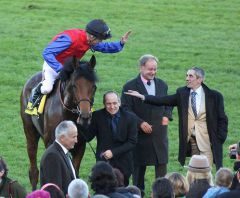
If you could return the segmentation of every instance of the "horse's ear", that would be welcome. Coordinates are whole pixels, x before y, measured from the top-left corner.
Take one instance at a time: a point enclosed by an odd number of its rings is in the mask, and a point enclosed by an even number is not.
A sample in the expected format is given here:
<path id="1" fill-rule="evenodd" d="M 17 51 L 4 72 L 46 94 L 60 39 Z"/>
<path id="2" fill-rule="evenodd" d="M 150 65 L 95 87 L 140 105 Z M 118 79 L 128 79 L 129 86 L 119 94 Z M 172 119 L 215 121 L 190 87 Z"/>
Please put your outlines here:
<path id="1" fill-rule="evenodd" d="M 78 66 L 79 68 L 79 62 L 76 56 L 74 56 L 73 59 L 73 67 L 75 70 Z"/>
<path id="2" fill-rule="evenodd" d="M 96 59 L 94 55 L 93 54 L 89 62 L 89 66 L 93 67 L 92 68 L 93 70 L 96 64 Z"/>

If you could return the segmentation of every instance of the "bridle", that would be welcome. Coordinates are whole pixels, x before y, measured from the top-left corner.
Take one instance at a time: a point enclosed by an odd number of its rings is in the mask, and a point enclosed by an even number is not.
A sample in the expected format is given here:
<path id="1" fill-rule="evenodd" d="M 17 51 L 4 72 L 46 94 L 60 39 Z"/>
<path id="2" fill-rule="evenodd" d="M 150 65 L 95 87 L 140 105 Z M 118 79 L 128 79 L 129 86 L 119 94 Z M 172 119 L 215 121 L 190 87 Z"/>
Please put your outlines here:
<path id="1" fill-rule="evenodd" d="M 85 98 L 84 99 L 80 99 L 77 103 L 77 110 L 79 115 L 81 112 L 80 108 L 79 107 L 81 102 L 88 102 L 91 108 L 93 106 L 93 102 L 89 99 Z"/>
<path id="2" fill-rule="evenodd" d="M 65 104 L 64 103 L 61 92 L 61 85 L 62 83 L 60 82 L 58 87 L 59 91 L 59 95 L 61 103 L 64 108 L 65 109 L 73 113 L 74 114 L 78 114 L 80 117 L 81 113 L 81 109 L 79 107 L 81 102 L 88 102 L 90 105 L 91 108 L 93 105 L 93 101 L 87 98 L 85 98 L 78 100 L 78 102 L 74 104 L 76 104 L 76 108 L 73 108 L 69 107 Z"/>

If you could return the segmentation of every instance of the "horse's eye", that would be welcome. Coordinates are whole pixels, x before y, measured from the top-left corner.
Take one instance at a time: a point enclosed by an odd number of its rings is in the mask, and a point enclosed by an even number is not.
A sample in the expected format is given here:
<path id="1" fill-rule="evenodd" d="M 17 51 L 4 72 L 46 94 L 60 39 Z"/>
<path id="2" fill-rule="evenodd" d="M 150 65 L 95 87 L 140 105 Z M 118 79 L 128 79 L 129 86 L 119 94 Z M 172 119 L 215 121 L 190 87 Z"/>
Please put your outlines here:
<path id="1" fill-rule="evenodd" d="M 71 88 L 76 89 L 77 88 L 75 84 L 71 86 L 73 87 Z"/>

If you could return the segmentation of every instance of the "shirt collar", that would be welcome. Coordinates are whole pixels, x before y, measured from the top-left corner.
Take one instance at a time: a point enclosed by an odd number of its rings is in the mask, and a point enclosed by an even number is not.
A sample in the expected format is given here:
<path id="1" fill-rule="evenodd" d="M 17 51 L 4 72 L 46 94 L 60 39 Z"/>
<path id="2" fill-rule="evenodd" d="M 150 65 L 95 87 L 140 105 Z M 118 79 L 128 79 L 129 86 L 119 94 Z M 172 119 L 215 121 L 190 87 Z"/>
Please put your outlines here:
<path id="1" fill-rule="evenodd" d="M 120 118 L 120 111 L 119 109 L 117 113 L 113 115 L 111 114 L 105 109 L 107 113 L 110 118 L 115 117 Z"/>
<path id="2" fill-rule="evenodd" d="M 69 149 L 65 148 L 56 138 L 55 142 L 59 144 L 63 150 L 65 154 L 69 151 L 67 150 Z"/>
<path id="3" fill-rule="evenodd" d="M 120 118 L 120 111 L 118 109 L 118 111 L 114 116 L 118 118 Z"/>
<path id="4" fill-rule="evenodd" d="M 197 95 L 201 95 L 202 86 L 201 86 L 199 87 L 194 91 L 197 93 Z M 190 95 L 193 91 L 194 92 L 191 88 Z"/>
<path id="5" fill-rule="evenodd" d="M 153 82 L 155 80 L 151 79 L 153 80 L 147 80 L 140 74 L 141 79 L 144 84 L 147 84 L 148 81 Z"/>

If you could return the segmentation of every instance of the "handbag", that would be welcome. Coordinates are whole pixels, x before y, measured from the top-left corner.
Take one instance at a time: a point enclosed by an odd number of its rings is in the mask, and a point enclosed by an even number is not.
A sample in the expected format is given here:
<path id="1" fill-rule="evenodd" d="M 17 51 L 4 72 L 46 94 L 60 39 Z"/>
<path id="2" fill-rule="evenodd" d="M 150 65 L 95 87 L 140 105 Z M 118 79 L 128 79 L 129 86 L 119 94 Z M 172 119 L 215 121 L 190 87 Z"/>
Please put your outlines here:
<path id="1" fill-rule="evenodd" d="M 13 183 L 18 182 L 15 180 L 13 180 L 9 182 L 8 188 L 8 192 L 9 198 L 14 198 L 14 190 L 13 192 L 12 187 Z"/>

